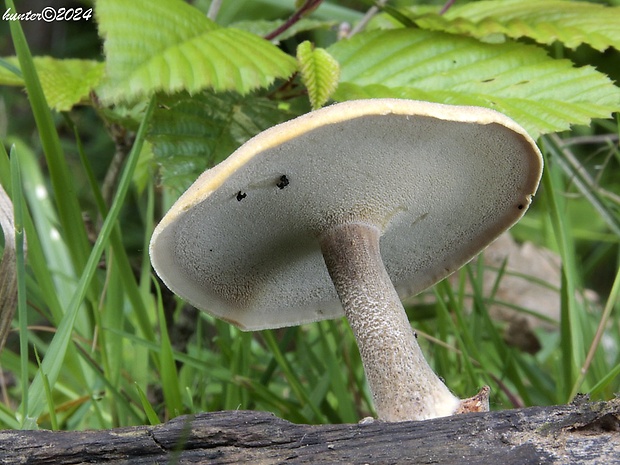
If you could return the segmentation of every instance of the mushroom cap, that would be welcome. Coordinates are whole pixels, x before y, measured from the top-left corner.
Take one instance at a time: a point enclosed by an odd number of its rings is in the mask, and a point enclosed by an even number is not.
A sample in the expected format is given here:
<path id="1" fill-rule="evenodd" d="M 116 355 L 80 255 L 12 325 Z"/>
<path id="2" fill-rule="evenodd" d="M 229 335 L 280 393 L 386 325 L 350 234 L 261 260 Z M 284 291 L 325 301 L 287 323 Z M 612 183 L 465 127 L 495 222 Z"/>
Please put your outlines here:
<path id="1" fill-rule="evenodd" d="M 380 250 L 388 273 L 401 299 L 416 294 L 460 268 L 521 218 L 528 207 L 540 181 L 543 166 L 540 152 L 525 130 L 509 118 L 490 109 L 394 99 L 368 99 L 335 104 L 268 129 L 248 141 L 224 161 L 203 173 L 175 204 L 156 227 L 149 246 L 153 268 L 170 289 L 196 307 L 248 331 L 287 326 L 340 317 L 343 312 L 316 238 L 329 228 L 349 222 L 370 223 L 381 229 Z"/>

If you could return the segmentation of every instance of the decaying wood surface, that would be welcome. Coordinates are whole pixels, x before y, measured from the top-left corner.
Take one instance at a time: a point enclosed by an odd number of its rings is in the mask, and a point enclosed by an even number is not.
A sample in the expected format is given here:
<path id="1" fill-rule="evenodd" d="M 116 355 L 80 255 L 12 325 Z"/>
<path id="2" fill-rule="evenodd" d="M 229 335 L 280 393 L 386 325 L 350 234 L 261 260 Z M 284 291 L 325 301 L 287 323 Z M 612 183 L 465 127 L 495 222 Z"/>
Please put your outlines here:
<path id="1" fill-rule="evenodd" d="M 620 464 L 620 398 L 607 402 L 583 402 L 564 406 L 540 407 L 484 413 L 467 414 L 421 422 L 352 424 L 338 425 L 303 425 L 291 424 L 268 413 L 245 411 L 227 411 L 180 417 L 161 425 L 81 432 L 21 431 L 0 431 L 0 464 L 80 464 L 84 463 L 125 464 L 187 464 L 192 463 L 227 464 L 251 463 L 255 465 L 283 463 L 378 464 L 495 464 L 499 465 L 524 464 Z"/>

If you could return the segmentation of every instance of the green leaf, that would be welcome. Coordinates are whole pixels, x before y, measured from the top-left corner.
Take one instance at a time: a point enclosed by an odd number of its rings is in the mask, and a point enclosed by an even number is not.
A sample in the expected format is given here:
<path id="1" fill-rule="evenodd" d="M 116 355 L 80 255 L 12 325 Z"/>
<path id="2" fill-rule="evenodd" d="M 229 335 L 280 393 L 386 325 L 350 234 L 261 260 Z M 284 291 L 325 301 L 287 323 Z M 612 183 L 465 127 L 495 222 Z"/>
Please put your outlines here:
<path id="1" fill-rule="evenodd" d="M 104 39 L 107 79 L 99 90 L 100 98 L 106 102 L 133 101 L 157 91 L 172 92 L 184 90 L 194 93 L 206 88 L 212 88 L 219 91 L 232 90 L 245 94 L 255 88 L 268 86 L 277 78 L 288 77 L 296 68 L 295 60 L 267 41 L 245 31 L 220 27 L 195 8 L 180 0 L 163 0 L 156 2 L 141 0 L 126 2 L 118 0 L 100 0 L 95 7 L 101 34 Z"/>
<path id="2" fill-rule="evenodd" d="M 317 109 L 324 105 L 336 89 L 338 82 L 340 71 L 338 62 L 324 49 L 320 48 L 316 48 L 308 41 L 304 41 L 297 47 L 297 57 L 302 81 L 307 89 L 312 109 Z"/>
<path id="3" fill-rule="evenodd" d="M 162 165 L 162 181 L 167 185 L 183 191 L 203 171 L 221 161 L 233 152 L 236 148 L 256 134 L 295 115 L 278 108 L 278 103 L 263 97 L 255 96 L 242 96 L 232 93 L 217 94 L 205 92 L 193 96 L 183 93 L 167 96 L 159 96 L 159 108 L 155 111 L 148 138 L 152 145 L 155 161 Z"/>
<path id="4" fill-rule="evenodd" d="M 573 2 L 557 0 L 490 0 L 469 3 L 451 8 L 444 15 L 432 14 L 423 14 L 417 17 L 406 10 L 400 11 L 412 19 L 417 26 L 422 28 L 469 35 L 480 39 L 491 38 L 498 34 L 513 38 L 527 37 L 543 44 L 551 44 L 556 41 L 562 42 L 566 47 L 575 48 L 582 44 L 588 44 L 601 52 L 611 46 L 620 50 L 620 7 L 611 7 L 585 2 Z"/>
<path id="5" fill-rule="evenodd" d="M 34 57 L 33 61 L 46 99 L 50 108 L 59 111 L 69 111 L 73 106 L 87 101 L 89 94 L 101 81 L 104 71 L 104 64 L 93 60 L 67 59 L 57 59 L 50 57 Z M 23 79 L 5 67 L 0 67 L 0 85 L 25 86 Z M 20 69 L 17 57 L 8 57 L 3 59 L 7 63 Z"/>
<path id="6" fill-rule="evenodd" d="M 341 64 L 341 81 L 333 97 L 337 100 L 348 100 L 356 98 L 393 97 L 425 100 L 448 104 L 475 105 L 492 108 L 508 115 L 521 124 L 536 138 L 539 134 L 568 129 L 571 124 L 588 124 L 591 118 L 604 117 L 620 109 L 620 90 L 603 74 L 590 67 L 574 68 L 570 61 L 552 59 L 539 47 L 510 42 L 499 44 L 482 43 L 474 39 L 438 32 L 409 29 L 397 29 L 389 31 L 373 31 L 356 35 L 352 39 L 339 42 L 327 49 Z"/>

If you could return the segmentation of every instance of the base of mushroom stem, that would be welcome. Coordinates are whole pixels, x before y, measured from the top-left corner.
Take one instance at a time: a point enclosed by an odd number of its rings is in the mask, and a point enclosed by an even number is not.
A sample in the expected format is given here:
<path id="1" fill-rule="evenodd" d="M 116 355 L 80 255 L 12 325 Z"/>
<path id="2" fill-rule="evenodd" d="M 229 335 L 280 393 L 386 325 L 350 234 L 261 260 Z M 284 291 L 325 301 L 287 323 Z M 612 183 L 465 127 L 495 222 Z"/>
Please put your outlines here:
<path id="1" fill-rule="evenodd" d="M 476 412 L 488 412 L 490 409 L 489 405 L 490 387 L 485 385 L 477 394 L 469 398 L 460 400 L 460 404 L 459 405 L 452 415 Z M 369 424 L 376 421 L 383 422 L 387 420 L 376 419 L 372 417 L 365 417 L 357 423 L 362 424 Z"/>
<path id="2" fill-rule="evenodd" d="M 485 386 L 474 396 L 466 399 L 462 399 L 459 406 L 453 414 L 458 414 L 474 412 L 489 412 L 489 406 L 490 386 Z"/>

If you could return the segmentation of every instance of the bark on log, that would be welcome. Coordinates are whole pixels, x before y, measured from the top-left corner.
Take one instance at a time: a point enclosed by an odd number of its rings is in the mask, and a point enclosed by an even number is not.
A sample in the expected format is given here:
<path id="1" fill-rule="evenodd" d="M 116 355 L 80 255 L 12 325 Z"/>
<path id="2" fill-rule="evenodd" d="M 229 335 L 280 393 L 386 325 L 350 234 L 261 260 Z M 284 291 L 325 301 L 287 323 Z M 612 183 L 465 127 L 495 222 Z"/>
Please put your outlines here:
<path id="1" fill-rule="evenodd" d="M 81 464 L 85 463 L 122 464 L 187 464 L 191 463 L 234 464 L 250 462 L 254 465 L 282 463 L 379 464 L 387 463 L 426 464 L 432 463 L 453 464 L 620 464 L 620 398 L 608 402 L 582 402 L 565 406 L 539 407 L 483 413 L 474 413 L 421 422 L 326 425 L 295 425 L 264 412 L 228 411 L 178 417 L 162 425 L 119 428 L 110 430 L 78 432 L 24 431 L 0 431 L 0 464 Z"/>

